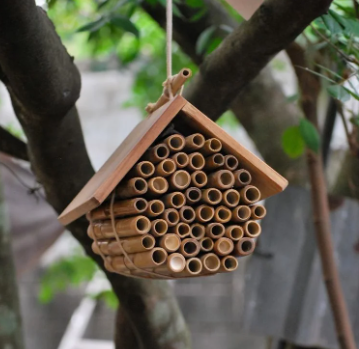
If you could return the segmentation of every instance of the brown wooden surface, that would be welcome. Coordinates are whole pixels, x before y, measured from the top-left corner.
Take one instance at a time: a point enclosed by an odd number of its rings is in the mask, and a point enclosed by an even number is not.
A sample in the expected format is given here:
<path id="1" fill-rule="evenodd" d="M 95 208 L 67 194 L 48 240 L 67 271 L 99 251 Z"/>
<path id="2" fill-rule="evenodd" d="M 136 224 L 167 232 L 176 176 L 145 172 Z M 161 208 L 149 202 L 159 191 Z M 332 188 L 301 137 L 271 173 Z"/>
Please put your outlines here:
<path id="1" fill-rule="evenodd" d="M 135 128 L 117 149 L 103 166 L 91 179 L 59 217 L 59 221 L 65 226 L 101 204 L 110 194 L 111 192 L 133 166 L 140 158 L 147 149 L 156 139 L 181 109 L 187 101 L 179 96 L 157 110 L 139 124 Z"/>

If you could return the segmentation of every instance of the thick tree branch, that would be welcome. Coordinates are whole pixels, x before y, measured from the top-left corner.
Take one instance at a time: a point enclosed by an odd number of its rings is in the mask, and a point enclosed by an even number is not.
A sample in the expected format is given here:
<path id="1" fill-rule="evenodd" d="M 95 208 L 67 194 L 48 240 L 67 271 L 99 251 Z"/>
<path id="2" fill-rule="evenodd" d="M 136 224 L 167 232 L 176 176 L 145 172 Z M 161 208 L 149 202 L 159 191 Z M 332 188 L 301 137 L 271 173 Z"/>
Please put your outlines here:
<path id="1" fill-rule="evenodd" d="M 11 156 L 19 159 L 28 161 L 29 160 L 27 152 L 27 146 L 24 142 L 13 135 L 5 129 L 0 126 L 0 151 L 5 153 Z"/>

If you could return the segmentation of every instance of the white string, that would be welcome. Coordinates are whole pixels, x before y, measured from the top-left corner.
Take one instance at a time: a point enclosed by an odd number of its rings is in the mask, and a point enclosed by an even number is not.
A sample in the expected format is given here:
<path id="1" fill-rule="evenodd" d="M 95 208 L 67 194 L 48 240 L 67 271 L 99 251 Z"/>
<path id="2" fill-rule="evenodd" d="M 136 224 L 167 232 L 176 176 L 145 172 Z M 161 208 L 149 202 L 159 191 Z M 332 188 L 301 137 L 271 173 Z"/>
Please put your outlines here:
<path id="1" fill-rule="evenodd" d="M 172 11 L 172 0 L 166 0 L 166 59 L 167 75 L 167 79 L 170 79 L 172 76 L 172 26 L 173 28 L 172 19 L 173 14 Z"/>

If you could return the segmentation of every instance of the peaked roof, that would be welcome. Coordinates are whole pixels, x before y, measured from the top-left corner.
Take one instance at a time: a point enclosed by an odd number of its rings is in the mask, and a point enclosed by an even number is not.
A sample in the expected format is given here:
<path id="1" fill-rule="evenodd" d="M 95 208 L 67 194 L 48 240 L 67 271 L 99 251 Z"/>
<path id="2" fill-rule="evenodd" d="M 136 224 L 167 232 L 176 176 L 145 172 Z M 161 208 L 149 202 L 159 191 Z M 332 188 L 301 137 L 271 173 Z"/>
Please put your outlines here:
<path id="1" fill-rule="evenodd" d="M 287 185 L 287 180 L 249 151 L 238 143 L 221 128 L 202 113 L 181 96 L 176 97 L 151 114 L 146 119 L 139 123 L 101 168 L 89 181 L 58 218 L 62 224 L 67 225 L 98 206 L 110 195 L 113 190 L 157 138 L 181 110 L 184 116 L 181 120 L 189 126 L 208 137 L 215 137 L 221 140 L 225 151 L 236 156 L 240 160 L 241 166 L 254 174 L 253 182 L 262 192 L 262 199 L 284 190 Z"/>

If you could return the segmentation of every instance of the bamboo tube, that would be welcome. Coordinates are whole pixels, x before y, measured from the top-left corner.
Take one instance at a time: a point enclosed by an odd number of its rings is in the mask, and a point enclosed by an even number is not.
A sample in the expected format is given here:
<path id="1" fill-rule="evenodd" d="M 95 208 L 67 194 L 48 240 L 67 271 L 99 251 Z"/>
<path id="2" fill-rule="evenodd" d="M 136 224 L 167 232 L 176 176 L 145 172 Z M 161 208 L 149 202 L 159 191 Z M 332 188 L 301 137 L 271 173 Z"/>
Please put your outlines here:
<path id="1" fill-rule="evenodd" d="M 166 144 L 170 151 L 172 153 L 181 151 L 184 148 L 185 144 L 185 138 L 180 134 L 174 134 L 172 135 L 167 137 L 163 142 Z"/>
<path id="2" fill-rule="evenodd" d="M 166 250 L 167 252 L 172 253 L 178 250 L 181 244 L 181 240 L 179 236 L 176 234 L 166 233 L 168 234 L 166 234 L 160 238 L 159 242 L 159 246 Z"/>
<path id="3" fill-rule="evenodd" d="M 169 156 L 170 152 L 169 148 L 164 143 L 160 143 L 155 146 L 152 147 L 147 150 L 143 157 L 143 159 L 151 162 L 154 164 L 156 164 L 165 159 Z"/>
<path id="4" fill-rule="evenodd" d="M 205 159 L 202 154 L 198 152 L 194 152 L 194 153 L 189 154 L 189 163 L 187 167 L 188 170 L 191 171 L 196 171 L 201 170 L 204 168 L 205 164 Z"/>
<path id="5" fill-rule="evenodd" d="M 179 73 L 173 76 L 172 77 L 170 82 L 171 91 L 173 96 L 177 94 L 186 81 L 192 74 L 191 70 L 187 68 L 183 68 Z M 163 92 L 159 99 L 158 99 L 156 103 L 149 103 L 146 108 L 147 113 L 152 113 L 159 108 L 165 104 L 170 100 L 170 93 L 166 83 L 165 87 Z"/>
<path id="6" fill-rule="evenodd" d="M 226 170 L 218 170 L 208 176 L 208 186 L 210 187 L 214 187 L 222 190 L 231 188 L 234 184 L 234 176 L 230 171 Z"/>
<path id="7" fill-rule="evenodd" d="M 137 177 L 147 178 L 151 177 L 154 173 L 155 169 L 154 165 L 150 162 L 148 161 L 141 161 L 134 166 L 129 173 L 130 177 Z"/>
<path id="8" fill-rule="evenodd" d="M 212 138 L 207 140 L 206 140 L 203 146 L 200 150 L 203 155 L 206 156 L 210 155 L 214 153 L 219 153 L 222 148 L 222 144 L 220 140 L 216 138 Z"/>
<path id="9" fill-rule="evenodd" d="M 203 223 L 209 222 L 213 217 L 214 215 L 214 208 L 207 205 L 199 205 L 195 210 L 196 214 L 196 218 L 198 222 Z"/>
<path id="10" fill-rule="evenodd" d="M 180 238 L 184 238 L 190 235 L 191 230 L 190 226 L 186 223 L 180 222 L 175 226 L 170 228 L 170 233 L 174 233 L 177 234 Z"/>
<path id="11" fill-rule="evenodd" d="M 229 222 L 231 219 L 232 213 L 230 209 L 222 205 L 215 209 L 214 219 L 215 221 L 223 224 Z"/>
<path id="12" fill-rule="evenodd" d="M 202 190 L 202 197 L 201 201 L 211 205 L 216 205 L 220 203 L 222 199 L 222 195 L 221 191 L 215 188 L 208 188 L 210 189 L 206 189 Z"/>
<path id="13" fill-rule="evenodd" d="M 200 201 L 201 199 L 202 194 L 200 189 L 196 187 L 189 187 L 191 188 L 186 189 L 185 193 L 186 201 L 189 204 L 194 204 Z"/>
<path id="14" fill-rule="evenodd" d="M 179 253 L 173 253 L 168 256 L 166 263 L 154 269 L 153 271 L 157 273 L 168 275 L 172 275 L 180 272 L 183 271 L 186 265 L 186 261 L 184 257 L 184 256 Z"/>
<path id="15" fill-rule="evenodd" d="M 218 239 L 222 237 L 225 233 L 225 229 L 223 225 L 219 223 L 211 223 L 206 226 L 206 236 L 210 237 L 212 239 Z"/>
<path id="16" fill-rule="evenodd" d="M 168 227 L 172 227 L 176 225 L 179 221 L 180 219 L 179 214 L 176 210 L 172 208 L 168 208 L 167 210 L 166 208 L 161 217 L 163 219 L 167 222 L 168 226 Z"/>
<path id="17" fill-rule="evenodd" d="M 204 146 L 205 142 L 205 138 L 202 134 L 198 133 L 195 133 L 185 138 L 185 146 L 184 150 L 188 152 L 196 151 L 200 149 Z"/>
<path id="18" fill-rule="evenodd" d="M 200 248 L 201 248 L 200 244 L 196 239 L 190 238 L 185 238 L 181 243 L 179 251 L 183 256 L 187 258 L 196 256 L 200 252 Z"/>
<path id="19" fill-rule="evenodd" d="M 163 177 L 166 177 L 172 174 L 176 171 L 176 164 L 174 160 L 170 159 L 165 159 L 156 165 L 155 171 L 155 175 Z"/>
<path id="20" fill-rule="evenodd" d="M 243 222 L 247 221 L 250 217 L 251 215 L 251 211 L 249 207 L 244 205 L 239 205 L 241 206 L 238 206 L 232 210 L 232 220 L 235 222 Z"/>
<path id="21" fill-rule="evenodd" d="M 232 208 L 237 206 L 239 203 L 240 199 L 240 195 L 238 191 L 234 189 L 227 189 L 223 194 L 222 204 Z"/>
<path id="22" fill-rule="evenodd" d="M 226 237 L 221 237 L 215 242 L 214 246 L 214 250 L 216 254 L 220 256 L 224 256 L 228 255 L 232 252 L 234 248 L 234 244 L 232 240 Z"/>
<path id="23" fill-rule="evenodd" d="M 237 168 L 239 164 L 238 160 L 235 156 L 231 155 L 226 155 L 224 161 L 224 168 L 228 170 L 233 171 Z"/>
<path id="24" fill-rule="evenodd" d="M 255 221 L 248 221 L 243 225 L 244 235 L 250 238 L 257 238 L 261 233 L 261 227 L 259 223 Z"/>
<path id="25" fill-rule="evenodd" d="M 205 252 L 209 252 L 213 250 L 214 244 L 213 240 L 212 239 L 208 237 L 205 237 L 200 240 L 201 251 Z"/>
<path id="26" fill-rule="evenodd" d="M 219 257 L 216 254 L 212 253 L 206 253 L 208 254 L 204 254 L 200 259 L 203 265 L 202 274 L 215 273 L 219 270 L 221 264 L 220 261 Z"/>
<path id="27" fill-rule="evenodd" d="M 179 152 L 173 155 L 172 154 L 171 160 L 172 158 L 175 162 L 178 169 L 181 169 L 186 167 L 189 163 L 189 158 L 187 154 L 183 152 Z"/>
<path id="28" fill-rule="evenodd" d="M 151 234 L 156 237 L 158 237 L 162 236 L 167 233 L 168 229 L 168 225 L 166 221 L 163 219 L 157 219 L 151 222 Z"/>
<path id="29" fill-rule="evenodd" d="M 246 170 L 242 169 L 241 169 L 234 172 L 235 180 L 234 187 L 239 188 L 239 187 L 243 187 L 249 184 L 252 180 L 251 174 Z"/>
<path id="30" fill-rule="evenodd" d="M 183 206 L 179 211 L 179 215 L 182 222 L 188 223 L 192 223 L 195 220 L 196 216 L 195 210 L 192 207 L 188 206 Z"/>
<path id="31" fill-rule="evenodd" d="M 135 177 L 128 180 L 120 182 L 120 183 L 115 190 L 116 196 L 117 197 L 121 199 L 125 199 L 133 197 L 138 196 L 144 195 L 147 192 L 148 188 L 146 181 L 143 178 L 139 177 Z"/>
<path id="32" fill-rule="evenodd" d="M 200 171 L 196 171 L 191 174 L 191 182 L 193 186 L 200 188 L 204 187 L 207 183 L 208 179 L 206 174 L 205 173 L 205 172 L 198 170 Z"/>
<path id="33" fill-rule="evenodd" d="M 147 210 L 148 204 L 146 200 L 142 198 L 137 198 L 133 199 L 125 200 L 114 202 L 113 207 L 113 213 L 115 217 L 121 217 L 141 214 Z M 110 204 L 109 203 L 105 205 L 102 205 L 96 209 L 91 212 L 91 216 L 92 220 L 96 220 L 110 218 L 111 216 Z"/>
<path id="34" fill-rule="evenodd" d="M 199 275 L 202 271 L 203 266 L 201 260 L 198 258 L 194 257 L 187 260 L 186 263 L 185 269 L 181 272 L 180 273 L 176 273 L 176 276 L 180 276 L 187 277 L 192 276 Z"/>
<path id="35" fill-rule="evenodd" d="M 198 223 L 195 223 L 191 225 L 191 230 L 190 235 L 191 237 L 196 239 L 197 240 L 201 240 L 205 235 L 205 229 L 204 225 L 202 225 Z"/>
<path id="36" fill-rule="evenodd" d="M 253 239 L 246 237 L 244 237 L 235 244 L 234 253 L 237 256 L 246 256 L 250 254 L 254 251 L 255 247 L 255 242 Z"/>
<path id="37" fill-rule="evenodd" d="M 100 255 L 100 249 L 103 254 L 112 256 L 117 255 L 123 255 L 123 251 L 129 254 L 143 252 L 153 249 L 155 245 L 155 238 L 148 234 L 144 235 L 126 238 L 121 238 L 122 250 L 117 240 L 103 241 L 93 242 L 92 247 L 93 252 Z"/>
<path id="38" fill-rule="evenodd" d="M 163 201 L 166 208 L 173 208 L 178 209 L 185 205 L 186 201 L 186 198 L 184 194 L 180 192 L 175 192 L 168 194 L 162 198 Z"/>
<path id="39" fill-rule="evenodd" d="M 244 232 L 242 227 L 238 225 L 230 225 L 232 226 L 227 226 L 225 230 L 225 236 L 233 240 L 234 241 L 238 241 L 242 238 L 244 237 Z"/>
<path id="40" fill-rule="evenodd" d="M 148 181 L 148 190 L 149 194 L 156 196 L 161 195 L 167 192 L 169 185 L 166 179 L 162 177 L 154 177 L 149 180 Z"/>
<path id="41" fill-rule="evenodd" d="M 169 181 L 171 189 L 176 190 L 183 190 L 187 188 L 190 184 L 191 180 L 191 178 L 188 172 L 183 170 L 178 170 L 170 176 Z"/>
<path id="42" fill-rule="evenodd" d="M 160 248 L 154 248 L 150 251 L 126 255 L 129 257 L 123 256 L 119 256 L 113 257 L 110 263 L 111 267 L 116 271 L 120 272 L 122 271 L 133 270 L 137 268 L 144 269 L 151 269 L 159 266 L 165 263 L 167 258 L 167 253 L 164 249 Z M 128 257 L 130 260 L 129 262 Z"/>
<path id="43" fill-rule="evenodd" d="M 204 169 L 207 171 L 212 171 L 224 166 L 225 160 L 224 156 L 222 154 L 218 153 L 217 153 L 205 158 L 205 164 Z"/>
<path id="44" fill-rule="evenodd" d="M 221 259 L 221 265 L 219 271 L 220 272 L 230 272 L 235 271 L 238 267 L 238 261 L 235 257 L 231 256 L 226 256 Z"/>
<path id="45" fill-rule="evenodd" d="M 149 217 L 155 217 L 163 213 L 165 209 L 165 207 L 164 203 L 160 200 L 153 200 L 148 202 L 148 207 L 145 213 Z"/>
<path id="46" fill-rule="evenodd" d="M 139 235 L 143 234 L 147 234 L 150 230 L 151 224 L 148 218 L 144 216 L 137 216 L 118 220 L 115 221 L 116 234 L 120 237 L 127 237 Z M 90 229 L 88 233 L 92 239 L 94 233 L 98 239 L 105 239 L 114 237 L 115 233 L 112 228 L 111 220 L 107 220 L 102 222 L 95 222 L 93 225 L 93 229 Z"/>
<path id="47" fill-rule="evenodd" d="M 263 219 L 266 215 L 266 210 L 264 206 L 262 205 L 256 205 L 251 207 L 251 219 L 258 220 L 259 220 Z"/>
<path id="48" fill-rule="evenodd" d="M 261 198 L 261 193 L 257 187 L 250 185 L 248 185 L 240 190 L 240 199 L 241 203 L 248 204 L 246 205 L 252 204 L 260 200 Z"/>

